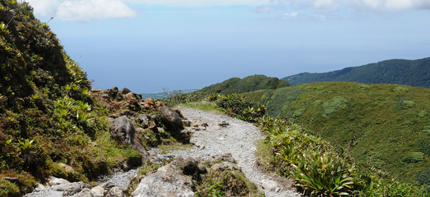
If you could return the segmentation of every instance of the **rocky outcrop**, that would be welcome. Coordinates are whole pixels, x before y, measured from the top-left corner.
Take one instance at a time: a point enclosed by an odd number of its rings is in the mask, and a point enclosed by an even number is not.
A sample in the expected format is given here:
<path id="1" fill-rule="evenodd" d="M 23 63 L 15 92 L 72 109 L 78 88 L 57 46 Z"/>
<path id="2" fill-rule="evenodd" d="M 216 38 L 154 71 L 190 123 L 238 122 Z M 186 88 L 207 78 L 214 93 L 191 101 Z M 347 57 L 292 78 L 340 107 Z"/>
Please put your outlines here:
<path id="1" fill-rule="evenodd" d="M 166 106 L 162 106 L 159 111 L 164 118 L 164 122 L 163 123 L 169 127 L 174 130 L 181 130 L 183 129 L 183 125 L 182 120 L 179 114 L 175 111 Z"/>
<path id="2" fill-rule="evenodd" d="M 131 146 L 134 150 L 136 150 L 142 154 L 142 160 L 146 160 L 148 154 L 145 149 L 142 143 L 140 138 L 136 133 L 134 127 L 132 123 L 127 117 L 128 116 L 122 116 L 120 117 L 115 119 L 113 125 L 111 125 L 111 134 L 113 138 L 119 141 L 124 144 Z"/>
<path id="3" fill-rule="evenodd" d="M 169 164 L 160 168 L 154 173 L 147 176 L 141 180 L 136 190 L 132 194 L 133 197 L 163 197 L 167 196 L 172 197 L 193 197 L 194 193 L 192 189 L 193 183 L 191 177 L 184 175 L 175 165 Z"/>
<path id="4" fill-rule="evenodd" d="M 114 128 L 112 132 L 111 130 L 111 135 L 116 139 L 127 145 L 132 145 L 134 140 L 135 132 L 134 126 L 133 126 L 131 121 L 126 117 L 128 116 L 122 116 L 120 117 L 115 119 L 114 124 Z"/>
<path id="5" fill-rule="evenodd" d="M 222 162 L 220 163 L 214 164 L 210 169 L 215 171 L 219 171 L 232 170 L 241 171 L 241 168 L 237 165 L 233 163 L 229 162 Z"/>
<path id="6" fill-rule="evenodd" d="M 127 189 L 113 183 L 114 182 L 108 181 L 100 184 L 92 188 L 90 185 L 82 182 L 70 182 L 64 179 L 51 176 L 47 185 L 40 185 L 38 190 L 33 194 L 27 194 L 26 196 L 32 197 L 49 196 L 63 196 L 86 197 L 124 197 Z"/>

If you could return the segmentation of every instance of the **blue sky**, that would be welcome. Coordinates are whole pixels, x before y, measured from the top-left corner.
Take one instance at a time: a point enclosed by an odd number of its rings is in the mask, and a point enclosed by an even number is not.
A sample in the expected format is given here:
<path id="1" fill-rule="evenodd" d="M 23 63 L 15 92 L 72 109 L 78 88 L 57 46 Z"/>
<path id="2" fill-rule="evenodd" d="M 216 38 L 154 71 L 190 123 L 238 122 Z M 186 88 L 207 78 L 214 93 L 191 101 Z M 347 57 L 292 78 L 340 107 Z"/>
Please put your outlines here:
<path id="1" fill-rule="evenodd" d="M 197 89 L 235 77 L 243 78 L 250 75 L 257 74 L 280 78 L 303 72 L 325 72 L 353 66 L 357 66 L 389 59 L 416 59 L 430 57 L 430 0 L 424 0 L 183 0 L 25 0 L 33 6 L 35 15 L 43 22 L 47 22 L 64 46 L 68 54 L 88 73 L 88 77 L 94 80 L 93 88 L 108 89 L 115 85 L 121 88 L 126 87 L 137 93 L 160 92 L 165 88 L 170 90 L 187 89 Z"/>

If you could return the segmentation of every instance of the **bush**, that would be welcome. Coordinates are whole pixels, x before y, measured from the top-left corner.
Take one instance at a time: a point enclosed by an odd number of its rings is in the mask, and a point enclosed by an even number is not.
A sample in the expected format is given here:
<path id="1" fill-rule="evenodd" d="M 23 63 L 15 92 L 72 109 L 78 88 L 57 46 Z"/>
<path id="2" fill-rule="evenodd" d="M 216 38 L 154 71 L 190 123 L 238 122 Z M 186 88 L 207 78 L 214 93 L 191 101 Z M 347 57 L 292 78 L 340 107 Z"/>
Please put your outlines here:
<path id="1" fill-rule="evenodd" d="M 324 103 L 323 104 L 324 109 L 324 113 L 321 115 L 325 118 L 334 113 L 338 110 L 346 107 L 346 103 L 348 102 L 345 98 L 338 96 Z"/>
<path id="2" fill-rule="evenodd" d="M 16 197 L 20 196 L 20 194 L 18 186 L 8 181 L 1 178 L 0 179 L 0 196 L 9 197 Z"/>
<path id="3" fill-rule="evenodd" d="M 415 181 L 419 183 L 419 184 L 423 184 L 430 185 L 430 167 L 428 168 L 427 168 L 420 173 L 419 173 L 415 179 Z"/>
<path id="4" fill-rule="evenodd" d="M 418 141 L 418 148 L 420 152 L 422 152 L 427 155 L 430 156 L 430 138 L 425 138 Z"/>
<path id="5" fill-rule="evenodd" d="M 402 162 L 409 163 L 407 164 L 412 163 L 417 163 L 423 161 L 424 157 L 424 153 L 420 152 L 412 152 L 410 153 L 402 159 Z"/>

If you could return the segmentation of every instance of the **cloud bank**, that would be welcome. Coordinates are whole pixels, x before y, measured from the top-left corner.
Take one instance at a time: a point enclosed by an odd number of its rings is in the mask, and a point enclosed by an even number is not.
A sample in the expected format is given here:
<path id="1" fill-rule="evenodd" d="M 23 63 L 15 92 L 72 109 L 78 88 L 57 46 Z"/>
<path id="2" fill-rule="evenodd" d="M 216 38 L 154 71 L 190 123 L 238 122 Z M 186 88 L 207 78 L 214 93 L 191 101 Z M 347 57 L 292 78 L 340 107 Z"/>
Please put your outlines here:
<path id="1" fill-rule="evenodd" d="M 304 8 L 316 10 L 321 11 L 333 11 L 346 8 L 357 10 L 379 11 L 388 12 L 392 12 L 413 10 L 417 10 L 430 9 L 430 0 L 267 0 L 272 3 L 277 3 L 281 5 L 286 6 L 285 5 L 297 8 Z"/>
<path id="2" fill-rule="evenodd" d="M 47 18 L 54 17 L 61 20 L 83 22 L 87 22 L 95 20 L 100 20 L 108 18 L 121 18 L 134 17 L 138 14 L 125 3 L 132 5 L 132 4 L 155 5 L 173 7 L 200 7 L 223 6 L 255 6 L 254 12 L 260 14 L 277 14 L 287 11 L 291 12 L 301 12 L 305 10 L 319 12 L 332 12 L 348 10 L 379 12 L 398 12 L 416 10 L 430 10 L 430 0 L 24 0 L 31 4 L 34 8 L 35 15 L 40 18 Z"/>
<path id="3" fill-rule="evenodd" d="M 42 18 L 48 18 L 53 17 L 57 19 L 68 21 L 85 22 L 96 20 L 100 20 L 108 18 L 121 18 L 134 17 L 137 15 L 135 11 L 119 0 L 26 0 L 34 9 L 34 13 L 37 17 Z"/>

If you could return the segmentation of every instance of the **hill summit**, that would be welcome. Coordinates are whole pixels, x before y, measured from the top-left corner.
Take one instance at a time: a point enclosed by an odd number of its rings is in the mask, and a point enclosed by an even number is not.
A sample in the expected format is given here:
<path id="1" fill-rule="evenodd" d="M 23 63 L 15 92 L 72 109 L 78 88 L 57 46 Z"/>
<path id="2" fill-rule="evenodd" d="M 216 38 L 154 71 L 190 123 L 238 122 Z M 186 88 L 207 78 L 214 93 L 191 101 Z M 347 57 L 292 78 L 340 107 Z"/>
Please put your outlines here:
<path id="1" fill-rule="evenodd" d="M 425 58 L 423 59 L 411 60 L 393 59 L 356 67 L 350 67 L 330 72 L 322 73 L 302 73 L 282 78 L 282 80 L 286 80 L 292 85 L 315 82 L 341 81 L 348 82 L 354 82 L 370 84 L 396 84 L 430 88 L 430 58 Z"/>
<path id="2" fill-rule="evenodd" d="M 215 84 L 204 88 L 200 90 L 200 92 L 213 93 L 229 94 L 234 93 L 242 93 L 266 89 L 275 89 L 290 86 L 288 82 L 281 80 L 275 77 L 269 77 L 262 75 L 252 75 L 242 79 L 235 77 L 236 78 L 231 78 L 220 83 Z"/>

